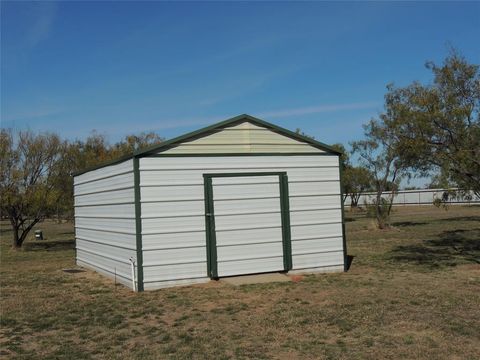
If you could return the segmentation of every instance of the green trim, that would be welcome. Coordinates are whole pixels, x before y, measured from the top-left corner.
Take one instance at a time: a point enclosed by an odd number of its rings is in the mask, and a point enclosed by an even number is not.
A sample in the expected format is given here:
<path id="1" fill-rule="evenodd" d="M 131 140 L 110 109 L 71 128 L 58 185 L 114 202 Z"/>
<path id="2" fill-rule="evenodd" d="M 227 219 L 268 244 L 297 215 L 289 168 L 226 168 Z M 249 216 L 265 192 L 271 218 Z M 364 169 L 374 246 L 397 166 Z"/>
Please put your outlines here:
<path id="1" fill-rule="evenodd" d="M 206 236 L 207 258 L 207 276 L 213 279 L 218 279 L 218 269 L 217 252 L 215 228 L 214 203 L 213 198 L 213 184 L 212 179 L 215 177 L 232 177 L 255 176 L 279 176 L 281 219 L 282 225 L 282 237 L 283 253 L 284 271 L 289 271 L 292 267 L 291 235 L 290 228 L 289 198 L 288 187 L 288 178 L 286 172 L 246 172 L 244 173 L 211 173 L 203 174 L 204 180 L 205 206 Z"/>
<path id="2" fill-rule="evenodd" d="M 313 152 L 303 153 L 299 152 L 285 153 L 278 152 L 276 153 L 269 152 L 265 153 L 203 153 L 181 154 L 164 153 L 147 155 L 146 156 L 154 158 L 171 157 L 218 157 L 239 156 L 237 157 L 244 156 L 332 156 L 332 153 L 311 153 Z M 143 155 L 138 156 L 143 158 Z"/>
<path id="3" fill-rule="evenodd" d="M 205 231 L 206 237 L 206 245 L 207 267 L 207 276 L 211 277 L 211 256 L 210 235 L 210 227 L 209 223 L 210 219 L 208 215 L 206 215 L 210 213 L 210 202 L 209 187 L 207 181 L 208 180 L 204 178 L 204 197 L 205 215 L 206 233 Z"/>
<path id="4" fill-rule="evenodd" d="M 234 177 L 255 176 L 275 176 L 286 175 L 286 172 L 245 172 L 241 173 L 207 173 L 203 174 L 204 178 L 207 177 L 211 178 L 216 177 Z"/>
<path id="5" fill-rule="evenodd" d="M 134 193 L 135 209 L 136 231 L 136 241 L 137 263 L 137 291 L 144 291 L 143 270 L 143 256 L 142 233 L 141 208 L 140 180 L 139 159 L 134 157 L 133 161 L 134 181 Z"/>
<path id="6" fill-rule="evenodd" d="M 339 156 L 339 163 L 340 187 L 340 197 L 341 207 L 342 229 L 342 235 L 344 263 L 344 271 L 346 272 L 348 269 L 348 261 L 347 250 L 346 237 L 345 228 L 344 205 L 343 196 L 344 192 L 343 177 L 343 167 Z"/>
<path id="7" fill-rule="evenodd" d="M 246 114 L 243 114 L 214 124 L 186 134 L 177 137 L 159 144 L 148 147 L 142 150 L 138 150 L 131 154 L 126 155 L 114 160 L 108 161 L 92 167 L 73 173 L 72 176 L 77 176 L 93 170 L 120 163 L 133 158 L 150 156 L 154 153 L 167 150 L 177 145 L 182 142 L 199 138 L 209 135 L 217 130 L 221 130 L 225 127 L 248 121 L 254 124 L 264 127 L 284 136 L 306 143 L 327 153 L 324 155 L 335 155 L 340 156 L 341 154 L 330 146 L 286 129 Z M 269 153 L 272 155 L 303 155 L 310 154 L 321 155 L 316 153 Z M 219 154 L 204 154 L 201 156 L 226 156 Z M 183 156 L 197 156 L 200 154 L 180 154 Z M 253 153 L 244 153 L 240 156 L 252 156 Z M 230 156 L 238 156 L 238 154 L 227 154 Z"/>
<path id="8" fill-rule="evenodd" d="M 205 204 L 206 237 L 207 239 L 206 243 L 207 251 L 207 275 L 212 279 L 218 279 L 218 271 L 217 252 L 216 245 L 215 222 L 214 213 L 213 192 L 212 177 L 204 176 Z"/>
<path id="9" fill-rule="evenodd" d="M 75 254 L 75 264 L 77 265 L 78 260 L 77 257 L 77 228 L 75 224 L 76 224 L 75 208 L 74 209 L 73 223 L 74 231 L 74 236 Z"/>
<path id="10" fill-rule="evenodd" d="M 292 269 L 292 258 L 291 237 L 290 218 L 289 199 L 288 182 L 288 178 L 287 173 L 280 175 L 280 199 L 281 203 L 282 223 L 282 231 L 284 258 L 284 270 L 287 272 Z"/>

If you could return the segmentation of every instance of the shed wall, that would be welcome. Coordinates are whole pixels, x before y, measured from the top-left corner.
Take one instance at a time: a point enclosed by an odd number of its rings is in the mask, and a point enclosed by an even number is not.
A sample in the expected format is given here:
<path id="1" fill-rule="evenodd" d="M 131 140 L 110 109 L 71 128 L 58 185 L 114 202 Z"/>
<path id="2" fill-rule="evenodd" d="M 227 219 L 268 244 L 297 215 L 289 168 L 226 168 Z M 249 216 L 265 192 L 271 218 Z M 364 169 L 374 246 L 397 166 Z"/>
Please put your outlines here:
<path id="1" fill-rule="evenodd" d="M 240 156 L 148 157 L 140 159 L 140 187 L 144 276 L 144 289 L 151 289 L 186 283 L 208 281 L 207 272 L 204 192 L 203 173 L 278 172 L 287 172 L 289 187 L 293 270 L 314 269 L 325 271 L 343 269 L 343 244 L 340 185 L 338 155 L 322 155 L 266 156 Z M 259 204 L 269 201 L 261 193 L 252 189 L 251 198 Z"/>
<path id="2" fill-rule="evenodd" d="M 76 260 L 78 265 L 87 267 L 112 278 L 116 277 L 117 281 L 131 288 L 132 287 L 130 258 L 136 259 L 136 237 L 134 195 L 133 160 L 128 160 L 121 163 L 105 167 L 79 175 L 74 178 L 75 230 L 76 244 Z"/>

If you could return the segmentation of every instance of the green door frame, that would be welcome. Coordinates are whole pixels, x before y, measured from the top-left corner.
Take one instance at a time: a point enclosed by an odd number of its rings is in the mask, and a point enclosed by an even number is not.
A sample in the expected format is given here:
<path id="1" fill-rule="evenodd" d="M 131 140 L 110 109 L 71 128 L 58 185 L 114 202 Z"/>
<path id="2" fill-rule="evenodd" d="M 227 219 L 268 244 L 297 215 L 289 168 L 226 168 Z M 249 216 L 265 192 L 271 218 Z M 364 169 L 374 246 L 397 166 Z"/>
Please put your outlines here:
<path id="1" fill-rule="evenodd" d="M 214 205 L 213 196 L 213 187 L 212 178 L 217 177 L 235 177 L 258 176 L 279 176 L 280 198 L 281 219 L 282 227 L 282 237 L 283 253 L 284 271 L 286 272 L 292 269 L 292 258 L 291 243 L 290 220 L 289 201 L 288 186 L 288 178 L 286 172 L 245 172 L 243 173 L 213 173 L 203 174 L 204 180 L 205 208 L 206 237 L 207 259 L 207 275 L 212 279 L 218 279 L 218 266 L 215 227 Z"/>

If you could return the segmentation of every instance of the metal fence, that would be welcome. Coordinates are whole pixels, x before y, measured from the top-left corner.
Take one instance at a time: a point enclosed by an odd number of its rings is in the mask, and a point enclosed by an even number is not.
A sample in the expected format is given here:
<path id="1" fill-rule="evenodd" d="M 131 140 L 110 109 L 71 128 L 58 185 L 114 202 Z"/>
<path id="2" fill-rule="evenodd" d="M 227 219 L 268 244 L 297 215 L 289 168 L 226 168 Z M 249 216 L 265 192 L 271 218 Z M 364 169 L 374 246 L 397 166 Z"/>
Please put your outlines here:
<path id="1" fill-rule="evenodd" d="M 402 190 L 397 192 L 394 197 L 393 204 L 395 206 L 418 205 L 433 205 L 436 199 L 441 200 L 450 205 L 467 204 L 480 204 L 480 197 L 476 196 L 473 192 L 466 192 L 459 189 L 423 189 L 419 190 Z M 367 204 L 372 204 L 377 194 L 373 192 L 369 192 L 361 195 L 357 206 L 364 206 Z M 382 197 L 386 199 L 390 198 L 392 192 L 384 192 Z M 351 200 L 348 196 L 345 202 L 345 206 L 351 206 Z"/>

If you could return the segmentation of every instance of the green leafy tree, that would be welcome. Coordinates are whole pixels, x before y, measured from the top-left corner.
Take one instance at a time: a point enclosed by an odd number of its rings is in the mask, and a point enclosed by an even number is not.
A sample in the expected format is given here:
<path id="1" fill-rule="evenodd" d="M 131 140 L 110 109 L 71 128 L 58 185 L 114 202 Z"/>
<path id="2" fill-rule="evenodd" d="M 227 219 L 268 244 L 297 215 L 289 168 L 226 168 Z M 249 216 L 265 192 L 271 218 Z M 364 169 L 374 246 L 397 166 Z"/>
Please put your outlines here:
<path id="1" fill-rule="evenodd" d="M 0 206 L 2 216 L 6 216 L 10 221 L 13 232 L 12 248 L 20 248 L 34 225 L 45 218 L 53 215 L 56 211 L 56 206 L 61 196 L 61 190 L 57 186 L 59 177 L 66 176 L 59 165 L 65 150 L 65 145 L 56 134 L 35 134 L 30 131 L 23 131 L 16 133 L 7 129 L 2 129 L 0 135 L 0 195 L 1 199 Z"/>
<path id="2" fill-rule="evenodd" d="M 350 158 L 349 153 L 346 149 L 343 144 L 339 143 L 336 143 L 330 146 L 338 152 L 342 153 L 341 154 L 340 159 L 340 165 L 341 165 L 343 170 L 344 170 L 349 166 L 351 166 L 350 162 Z"/>
<path id="3" fill-rule="evenodd" d="M 398 149 L 398 145 L 396 138 L 384 124 L 389 119 L 393 116 L 392 110 L 387 102 L 385 112 L 381 114 L 379 120 L 372 119 L 368 124 L 364 125 L 364 131 L 365 139 L 352 142 L 352 151 L 359 157 L 359 163 L 373 176 L 373 187 L 376 193 L 373 203 L 375 217 L 376 217 L 378 228 L 383 229 L 390 227 L 390 215 L 394 198 L 398 190 L 401 179 L 405 176 L 407 176 L 405 164 L 402 163 Z M 390 191 L 389 196 L 383 196 L 385 191 Z"/>
<path id="4" fill-rule="evenodd" d="M 371 173 L 367 168 L 359 166 L 350 166 L 344 171 L 343 178 L 345 196 L 349 196 L 351 201 L 351 209 L 358 207 L 358 203 L 361 195 L 372 188 L 373 181 L 373 177 Z"/>
<path id="5" fill-rule="evenodd" d="M 349 186 L 346 182 L 346 178 L 349 176 L 345 174 L 347 173 L 350 166 L 350 163 L 349 154 L 346 150 L 343 144 L 339 143 L 336 143 L 330 146 L 338 152 L 341 153 L 340 160 L 340 165 L 342 172 L 342 180 L 343 188 L 341 189 L 342 195 L 342 200 L 344 204 L 348 196 L 348 190 Z M 300 129 L 297 129 L 297 134 L 299 130 Z"/>
<path id="6" fill-rule="evenodd" d="M 342 191 L 343 195 L 342 199 L 344 203 L 349 196 L 351 200 L 351 208 L 357 207 L 360 196 L 366 191 L 370 190 L 372 186 L 372 175 L 366 168 L 359 166 L 353 166 L 350 161 L 349 153 L 341 143 L 332 144 L 332 148 L 333 148 L 342 154 L 340 158 L 340 166 L 342 167 L 343 177 L 342 179 L 343 187 Z"/>
<path id="7" fill-rule="evenodd" d="M 384 120 L 384 124 L 396 139 L 398 150 L 403 162 L 413 170 L 425 175 L 431 173 L 439 174 L 437 178 L 444 184 L 454 184 L 465 190 L 472 190 L 476 195 L 480 195 L 480 78 L 479 65 L 471 64 L 455 51 L 451 51 L 441 66 L 429 61 L 425 66 L 433 73 L 433 83 L 425 85 L 416 82 L 406 87 L 396 88 L 392 85 L 388 86 L 386 101 L 393 115 Z"/>

